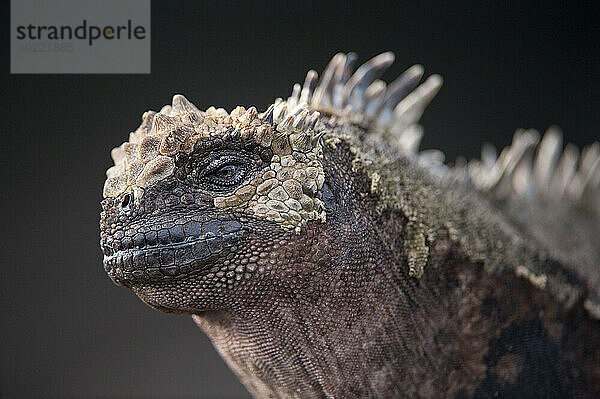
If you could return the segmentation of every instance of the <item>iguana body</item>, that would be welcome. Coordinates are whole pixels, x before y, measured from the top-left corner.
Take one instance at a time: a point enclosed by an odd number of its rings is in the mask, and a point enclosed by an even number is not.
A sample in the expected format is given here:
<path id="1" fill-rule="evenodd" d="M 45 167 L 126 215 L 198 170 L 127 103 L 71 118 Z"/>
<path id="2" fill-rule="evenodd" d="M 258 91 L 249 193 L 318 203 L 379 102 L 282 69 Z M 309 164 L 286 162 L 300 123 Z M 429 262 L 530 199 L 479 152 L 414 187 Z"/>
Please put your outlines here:
<path id="1" fill-rule="evenodd" d="M 416 152 L 421 133 L 417 120 L 442 83 L 436 75 L 415 89 L 423 71 L 416 65 L 387 87 L 375 78 L 394 60 L 387 52 L 371 60 L 352 74 L 353 55 L 336 54 L 317 85 L 316 73 L 310 71 L 303 87 L 296 85 L 289 100 L 279 100 L 262 114 L 250 109 L 200 111 L 180 95 L 158 113 L 146 112 L 141 126 L 124 145 L 112 151 L 116 166 L 108 170 L 100 225 L 105 268 L 114 281 L 131 288 L 146 303 L 162 311 L 190 313 L 255 397 L 597 397 L 600 393 L 600 240 L 599 211 L 600 149 L 590 146 L 580 158 L 565 154 L 555 168 L 556 133 L 548 133 L 540 145 L 534 132 L 517 133 L 514 144 L 494 160 L 491 156 L 463 167 L 445 167 L 435 152 Z M 538 148 L 534 163 L 529 157 Z"/>

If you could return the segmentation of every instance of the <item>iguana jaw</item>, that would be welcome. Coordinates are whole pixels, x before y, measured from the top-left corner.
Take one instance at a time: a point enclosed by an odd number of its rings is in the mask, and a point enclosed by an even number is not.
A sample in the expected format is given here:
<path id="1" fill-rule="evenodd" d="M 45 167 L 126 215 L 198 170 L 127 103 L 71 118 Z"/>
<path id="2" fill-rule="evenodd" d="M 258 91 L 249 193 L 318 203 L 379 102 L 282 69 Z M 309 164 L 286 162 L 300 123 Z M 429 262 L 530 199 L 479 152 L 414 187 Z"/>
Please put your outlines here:
<path id="1" fill-rule="evenodd" d="M 214 218 L 202 221 L 198 220 L 188 220 L 180 221 L 170 228 L 141 232 L 129 231 L 133 233 L 118 239 L 114 237 L 109 241 L 103 241 L 102 247 L 104 254 L 103 264 L 107 273 L 116 284 L 130 287 L 137 284 L 182 279 L 192 274 L 198 273 L 210 266 L 217 259 L 237 244 L 246 235 L 246 231 L 239 222 L 232 220 L 222 220 Z"/>

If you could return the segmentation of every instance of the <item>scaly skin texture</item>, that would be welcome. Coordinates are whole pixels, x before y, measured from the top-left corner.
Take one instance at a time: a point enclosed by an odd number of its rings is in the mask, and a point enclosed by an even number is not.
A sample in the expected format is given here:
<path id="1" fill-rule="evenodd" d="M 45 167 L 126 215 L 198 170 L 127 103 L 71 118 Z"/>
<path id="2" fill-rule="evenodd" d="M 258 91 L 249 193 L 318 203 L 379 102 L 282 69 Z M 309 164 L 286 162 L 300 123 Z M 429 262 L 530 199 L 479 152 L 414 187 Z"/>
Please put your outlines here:
<path id="1" fill-rule="evenodd" d="M 593 316 L 594 281 L 598 281 L 597 221 L 581 229 L 586 253 L 570 256 L 568 248 L 553 248 L 540 230 L 546 225 L 546 236 L 559 237 L 561 229 L 546 220 L 538 228 L 522 224 L 533 219 L 535 202 L 495 202 L 447 170 L 442 176 L 392 140 L 393 126 L 381 129 L 348 108 L 342 114 L 333 104 L 310 99 L 327 85 L 327 70 L 316 91 L 309 78 L 303 106 L 288 100 L 288 113 L 274 106 L 261 115 L 251 110 L 242 122 L 220 121 L 223 129 L 201 134 L 181 134 L 183 145 L 150 155 L 125 146 L 133 155 L 109 175 L 100 223 L 105 269 L 116 283 L 130 288 L 147 304 L 162 311 L 191 314 L 254 397 L 598 397 L 600 393 L 600 323 Z M 215 112 L 202 113 L 178 96 L 168 114 L 168 131 L 204 131 Z M 139 128 L 160 146 L 165 128 L 152 116 Z M 169 166 L 144 169 L 143 156 Z M 586 210 L 571 206 L 565 215 L 585 215 Z M 406 126 L 406 107 L 396 119 Z M 180 116 L 186 112 L 200 115 L 200 119 Z M 383 55 L 372 64 L 388 62 Z M 305 123 L 316 109 L 315 121 Z"/>

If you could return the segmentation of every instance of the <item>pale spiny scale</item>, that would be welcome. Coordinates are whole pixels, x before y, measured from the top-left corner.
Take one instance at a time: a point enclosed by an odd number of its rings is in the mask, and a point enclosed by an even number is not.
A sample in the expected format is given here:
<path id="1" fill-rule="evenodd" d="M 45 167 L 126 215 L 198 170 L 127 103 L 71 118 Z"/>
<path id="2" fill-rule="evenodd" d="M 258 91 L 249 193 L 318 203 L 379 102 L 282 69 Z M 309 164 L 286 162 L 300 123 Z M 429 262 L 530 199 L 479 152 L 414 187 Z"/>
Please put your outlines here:
<path id="1" fill-rule="evenodd" d="M 343 108 L 350 104 L 350 112 L 361 112 L 365 104 L 365 92 L 368 86 L 384 72 L 393 62 L 395 57 L 390 51 L 379 55 L 368 61 L 360 67 L 355 72 L 344 86 L 340 94 L 341 97 L 340 102 Z"/>
<path id="2" fill-rule="evenodd" d="M 482 162 L 470 162 L 469 169 L 473 182 L 479 189 L 492 192 L 499 198 L 505 198 L 509 196 L 512 190 L 514 173 L 521 161 L 532 151 L 539 140 L 539 134 L 533 130 L 520 130 L 515 133 L 511 146 L 504 149 L 501 153 L 498 159 L 489 170 L 484 170 Z"/>
<path id="3" fill-rule="evenodd" d="M 365 90 L 365 116 L 372 120 L 379 110 L 382 105 L 384 100 L 382 95 L 386 89 L 386 83 L 380 80 L 376 80 Z"/>
<path id="4" fill-rule="evenodd" d="M 366 62 L 354 72 L 352 67 L 356 59 L 356 54 L 336 54 L 327 66 L 315 88 L 317 73 L 311 70 L 307 75 L 302 89 L 295 83 L 291 96 L 285 101 L 278 100 L 275 104 L 274 117 L 278 119 L 285 106 L 292 113 L 305 104 L 312 108 L 337 117 L 348 123 L 357 124 L 369 130 L 381 130 L 394 136 L 398 149 L 403 152 L 411 151 L 415 154 L 422 134 L 422 129 L 410 126 L 417 123 L 425 108 L 433 98 L 441 86 L 442 80 L 438 75 L 431 75 L 421 86 L 417 86 L 423 74 L 423 67 L 419 65 L 412 66 L 388 86 L 377 78 L 394 60 L 393 54 L 388 52 L 379 55 Z"/>
<path id="5" fill-rule="evenodd" d="M 335 77 L 338 70 L 338 66 L 345 60 L 346 55 L 338 52 L 331 60 L 326 67 L 320 80 L 315 90 L 312 100 L 314 104 L 322 104 L 323 107 L 332 107 L 332 97 L 333 87 L 335 83 Z"/>
<path id="6" fill-rule="evenodd" d="M 410 93 L 418 84 L 424 73 L 424 68 L 420 65 L 414 65 L 408 69 L 390 84 L 382 99 L 383 104 L 383 108 L 379 111 L 379 115 L 377 123 L 381 126 L 387 126 L 393 119 L 393 112 L 396 105 Z"/>
<path id="7" fill-rule="evenodd" d="M 315 86 L 316 87 L 318 75 L 316 71 L 310 70 L 307 74 L 301 93 L 299 102 L 305 104 L 309 103 L 310 99 L 313 94 Z"/>
<path id="8" fill-rule="evenodd" d="M 562 151 L 562 134 L 559 128 L 553 126 L 545 133 L 540 141 L 538 132 L 532 129 L 526 131 L 520 130 L 516 131 L 511 145 L 503 150 L 498 158 L 495 157 L 495 151 L 489 144 L 483 147 L 481 160 L 473 160 L 467 165 L 470 181 L 481 191 L 487 193 L 500 200 L 525 197 L 534 198 L 547 202 L 560 202 L 575 203 L 584 202 L 597 203 L 600 199 L 598 187 L 600 179 L 600 144 L 596 142 L 584 148 L 580 155 L 575 145 L 567 144 Z"/>

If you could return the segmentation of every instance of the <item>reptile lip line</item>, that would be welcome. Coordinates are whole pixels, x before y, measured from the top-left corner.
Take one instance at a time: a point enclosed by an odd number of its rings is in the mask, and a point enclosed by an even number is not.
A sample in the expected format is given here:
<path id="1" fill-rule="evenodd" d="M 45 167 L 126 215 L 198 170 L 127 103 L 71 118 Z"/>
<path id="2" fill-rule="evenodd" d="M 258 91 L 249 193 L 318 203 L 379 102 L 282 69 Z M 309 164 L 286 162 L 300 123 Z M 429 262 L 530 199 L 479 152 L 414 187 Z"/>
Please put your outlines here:
<path id="1" fill-rule="evenodd" d="M 143 249 L 131 249 L 121 250 L 111 255 L 105 256 L 103 261 L 105 270 L 116 283 L 120 285 L 125 281 L 129 283 L 136 283 L 184 278 L 187 274 L 203 270 L 210 266 L 210 261 L 226 248 L 234 246 L 237 238 L 244 234 L 241 230 L 216 237 L 212 236 L 202 237 L 189 237 L 182 243 L 174 243 L 166 245 L 149 246 Z"/>

